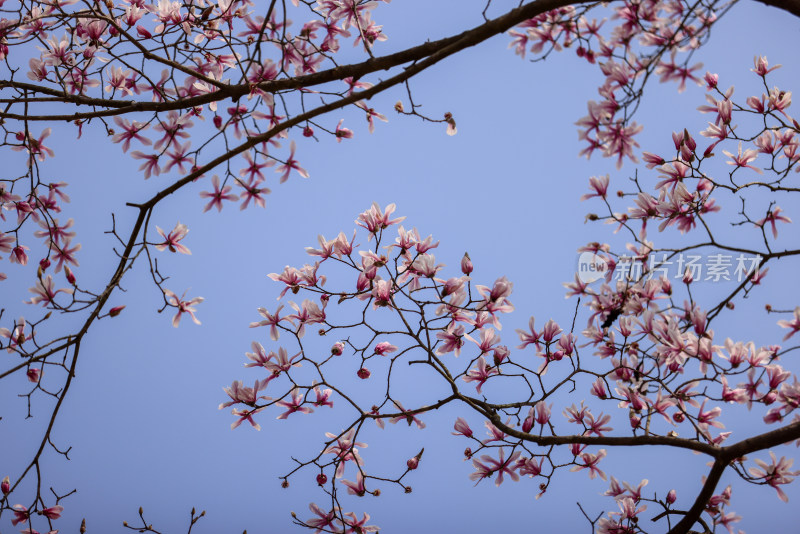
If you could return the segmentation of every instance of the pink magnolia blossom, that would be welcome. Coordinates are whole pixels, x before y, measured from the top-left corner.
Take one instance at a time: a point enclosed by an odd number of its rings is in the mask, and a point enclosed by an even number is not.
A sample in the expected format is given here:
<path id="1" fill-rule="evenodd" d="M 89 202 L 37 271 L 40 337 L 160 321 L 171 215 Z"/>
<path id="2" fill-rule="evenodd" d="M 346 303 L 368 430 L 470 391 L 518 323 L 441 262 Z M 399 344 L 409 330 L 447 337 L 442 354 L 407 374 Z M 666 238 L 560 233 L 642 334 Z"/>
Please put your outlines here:
<path id="1" fill-rule="evenodd" d="M 400 217 L 393 219 L 390 218 L 397 206 L 393 203 L 386 206 L 385 210 L 381 210 L 380 206 L 375 201 L 370 209 L 360 214 L 356 221 L 356 224 L 366 229 L 370 232 L 370 238 L 379 231 L 389 226 L 403 221 L 406 217 Z"/>
<path id="2" fill-rule="evenodd" d="M 18 504 L 12 507 L 12 511 L 14 516 L 11 520 L 12 525 L 15 526 L 20 523 L 24 523 L 28 521 L 30 517 L 30 513 L 26 507 L 22 505 Z"/>
<path id="3" fill-rule="evenodd" d="M 794 317 L 790 320 L 781 320 L 776 323 L 781 327 L 790 329 L 790 331 L 784 336 L 783 341 L 787 340 L 800 330 L 800 307 L 796 307 L 793 313 Z"/>
<path id="4" fill-rule="evenodd" d="M 470 369 L 462 379 L 466 382 L 477 382 L 476 391 L 481 394 L 481 389 L 485 382 L 493 375 L 499 374 L 496 368 L 488 367 L 485 359 L 482 355 L 477 362 L 477 368 Z"/>
<path id="5" fill-rule="evenodd" d="M 310 527 L 315 529 L 314 533 L 319 534 L 320 532 L 332 530 L 337 531 L 334 527 L 337 516 L 337 511 L 335 508 L 326 513 L 314 503 L 310 503 L 309 507 L 312 512 L 318 516 L 307 520 L 304 522 Z"/>
<path id="6" fill-rule="evenodd" d="M 294 170 L 304 178 L 309 178 L 309 173 L 304 168 L 300 167 L 297 161 L 294 157 L 296 148 L 296 144 L 293 140 L 290 145 L 290 155 L 286 162 L 276 167 L 276 172 L 281 173 L 280 183 L 283 183 L 288 180 L 290 172 Z"/>
<path id="7" fill-rule="evenodd" d="M 160 227 L 156 226 L 156 230 L 164 240 L 163 242 L 155 245 L 155 248 L 160 251 L 168 249 L 172 252 L 179 252 L 184 254 L 191 255 L 191 251 L 185 246 L 179 243 L 188 234 L 188 230 L 187 226 L 178 222 L 173 230 L 166 234 Z"/>
<path id="8" fill-rule="evenodd" d="M 260 315 L 266 319 L 250 323 L 249 327 L 252 328 L 270 325 L 270 339 L 276 342 L 279 338 L 279 331 L 278 326 L 281 321 L 290 320 L 285 317 L 281 318 L 279 314 L 284 305 L 282 304 L 277 309 L 274 314 L 269 313 L 265 308 L 261 307 L 257 309 Z"/>
<path id="9" fill-rule="evenodd" d="M 314 390 L 316 397 L 316 399 L 313 404 L 316 406 L 328 406 L 333 408 L 333 401 L 329 400 L 332 394 L 332 390 L 330 388 L 323 390 L 318 386 L 314 386 Z"/>
<path id="10" fill-rule="evenodd" d="M 335 442 L 323 450 L 323 454 L 334 454 L 338 463 L 335 476 L 341 478 L 345 469 L 345 465 L 347 461 L 352 461 L 360 466 L 363 462 L 358 453 L 358 448 L 366 448 L 367 444 L 354 441 L 355 437 L 355 429 L 351 429 L 338 436 L 329 432 L 325 433 L 328 438 L 332 438 Z"/>
<path id="11" fill-rule="evenodd" d="M 114 121 L 122 131 L 115 134 L 112 138 L 112 142 L 117 143 L 123 142 L 122 147 L 123 152 L 127 152 L 130 147 L 131 141 L 135 139 L 144 145 L 152 145 L 152 141 L 139 133 L 148 128 L 149 124 L 136 121 L 131 121 L 115 116 Z"/>
<path id="12" fill-rule="evenodd" d="M 380 531 L 379 527 L 374 525 L 366 525 L 366 523 L 370 518 L 369 514 L 365 513 L 361 519 L 358 519 L 357 515 L 353 512 L 349 512 L 344 514 L 345 519 L 343 524 L 347 527 L 345 533 L 348 534 L 359 534 Z"/>
<path id="13" fill-rule="evenodd" d="M 209 211 L 212 207 L 216 207 L 219 213 L 222 209 L 222 200 L 234 201 L 238 199 L 238 196 L 230 193 L 232 186 L 227 185 L 220 189 L 219 177 L 215 174 L 212 178 L 212 184 L 214 188 L 214 192 L 201 192 L 200 195 L 203 198 L 209 198 L 211 199 L 208 204 L 204 207 L 203 211 L 205 212 Z"/>
<path id="14" fill-rule="evenodd" d="M 788 497 L 779 486 L 793 482 L 795 476 L 800 475 L 800 471 L 790 471 L 789 469 L 793 463 L 793 459 L 789 459 L 782 457 L 779 461 L 771 450 L 770 453 L 772 463 L 768 464 L 762 460 L 758 459 L 753 460 L 760 468 L 749 468 L 750 475 L 756 478 L 763 478 L 765 482 L 776 490 L 780 499 L 785 502 L 788 502 Z"/>
<path id="15" fill-rule="evenodd" d="M 43 515 L 49 519 L 52 520 L 60 518 L 64 508 L 60 505 L 56 505 L 51 507 L 45 508 L 41 511 L 42 515 Z"/>
<path id="16" fill-rule="evenodd" d="M 231 400 L 220 404 L 218 409 L 223 409 L 236 404 L 242 403 L 252 407 L 259 399 L 264 400 L 272 400 L 267 396 L 258 396 L 258 392 L 266 387 L 270 380 L 266 379 L 264 380 L 256 380 L 253 387 L 245 387 L 241 381 L 234 381 L 230 387 L 223 388 L 224 392 L 229 396 Z"/>
<path id="17" fill-rule="evenodd" d="M 457 325 L 450 324 L 445 331 L 436 333 L 436 337 L 442 342 L 437 349 L 436 353 L 440 355 L 453 352 L 456 357 L 460 356 L 460 351 L 464 344 L 465 328 L 461 325 Z"/>
<path id="18" fill-rule="evenodd" d="M 589 477 L 592 479 L 599 475 L 601 479 L 606 480 L 607 478 L 605 473 L 596 466 L 607 454 L 605 449 L 600 449 L 597 454 L 587 453 L 585 452 L 580 454 L 580 460 L 584 463 L 573 466 L 569 471 L 579 471 L 585 469 L 589 469 Z"/>
<path id="19" fill-rule="evenodd" d="M 59 293 L 72 294 L 74 289 L 68 288 L 70 289 L 63 288 L 55 290 L 52 276 L 48 275 L 46 278 L 37 280 L 37 285 L 28 290 L 35 295 L 26 303 L 34 304 L 43 303 L 43 305 L 53 304 L 55 296 Z"/>
<path id="20" fill-rule="evenodd" d="M 188 313 L 195 324 L 200 325 L 201 323 L 195 315 L 196 310 L 194 306 L 204 301 L 204 297 L 195 297 L 188 301 L 184 300 L 186 292 L 179 298 L 171 291 L 165 288 L 164 293 L 167 303 L 171 306 L 178 308 L 178 311 L 173 318 L 172 323 L 173 327 L 178 328 L 183 313 Z"/>
<path id="21" fill-rule="evenodd" d="M 725 149 L 723 153 L 732 159 L 726 162 L 727 164 L 732 165 L 738 168 L 749 168 L 760 174 L 764 174 L 762 170 L 752 166 L 750 163 L 756 159 L 758 155 L 758 151 L 754 149 L 746 149 L 743 153 L 742 148 L 742 143 L 739 141 L 737 154 L 735 155 Z"/>
<path id="22" fill-rule="evenodd" d="M 485 478 L 489 478 L 496 473 L 495 485 L 500 486 L 504 480 L 504 475 L 508 475 L 513 481 L 519 481 L 519 475 L 516 471 L 520 468 L 516 460 L 521 456 L 521 451 L 517 451 L 511 454 L 508 459 L 504 458 L 504 448 L 500 448 L 498 460 L 488 455 L 482 455 L 480 461 L 476 459 L 471 460 L 476 471 L 470 474 L 470 480 L 477 480 L 476 485 Z"/>
<path id="23" fill-rule="evenodd" d="M 298 412 L 307 414 L 314 412 L 313 408 L 302 405 L 306 402 L 303 395 L 299 390 L 295 389 L 291 392 L 291 401 L 286 401 L 282 400 L 277 402 L 275 405 L 287 408 L 287 411 L 277 416 L 277 419 L 287 419 L 290 414 Z"/>
<path id="24" fill-rule="evenodd" d="M 779 221 L 786 223 L 792 223 L 791 219 L 781 214 L 782 209 L 776 205 L 773 209 L 769 210 L 766 216 L 755 223 L 756 227 L 763 227 L 767 222 L 771 226 L 773 237 L 777 239 L 778 233 L 776 222 Z"/>
<path id="25" fill-rule="evenodd" d="M 363 475 L 359 470 L 357 477 L 356 482 L 352 482 L 344 479 L 341 481 L 347 488 L 348 494 L 363 497 L 367 492 L 365 485 L 365 480 Z"/>
<path id="26" fill-rule="evenodd" d="M 376 344 L 373 350 L 375 354 L 383 356 L 384 355 L 389 354 L 398 350 L 397 347 L 388 342 L 384 341 L 385 342 L 380 342 Z"/>
<path id="27" fill-rule="evenodd" d="M 454 425 L 455 432 L 451 433 L 454 435 L 462 435 L 466 437 L 472 437 L 473 432 L 466 421 L 462 418 L 458 417 Z"/>
<path id="28" fill-rule="evenodd" d="M 38 368 L 29 368 L 26 373 L 29 381 L 33 383 L 37 383 L 40 381 L 42 370 Z"/>
<path id="29" fill-rule="evenodd" d="M 426 424 L 415 416 L 414 413 L 406 411 L 402 404 L 397 401 L 393 401 L 394 407 L 402 413 L 402 415 L 395 417 L 390 418 L 389 422 L 393 424 L 402 421 L 406 421 L 409 427 L 410 426 L 415 423 L 419 429 L 424 429 L 426 426 Z"/>

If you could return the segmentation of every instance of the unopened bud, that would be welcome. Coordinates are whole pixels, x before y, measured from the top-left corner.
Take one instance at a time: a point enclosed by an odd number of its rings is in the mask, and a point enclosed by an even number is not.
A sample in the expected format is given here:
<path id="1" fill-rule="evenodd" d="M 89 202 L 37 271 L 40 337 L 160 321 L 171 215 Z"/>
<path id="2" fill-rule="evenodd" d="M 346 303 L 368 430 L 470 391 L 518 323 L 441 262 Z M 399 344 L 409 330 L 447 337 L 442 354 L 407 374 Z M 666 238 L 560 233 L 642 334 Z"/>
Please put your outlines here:
<path id="1" fill-rule="evenodd" d="M 419 462 L 419 460 L 415 457 L 410 459 L 407 462 L 407 466 L 409 470 L 413 470 L 417 469 Z"/>
<path id="2" fill-rule="evenodd" d="M 6 476 L 2 481 L 2 483 L 0 483 L 0 491 L 2 491 L 3 495 L 7 495 L 10 491 L 10 481 L 9 476 Z"/>
<path id="3" fill-rule="evenodd" d="M 26 373 L 29 381 L 33 383 L 37 383 L 40 381 L 41 375 L 41 370 L 39 369 L 33 368 L 29 368 Z"/>
<path id="4" fill-rule="evenodd" d="M 357 376 L 362 379 L 368 379 L 371 375 L 371 374 L 369 370 L 365 368 L 361 368 L 357 373 Z"/>
<path id="5" fill-rule="evenodd" d="M 114 307 L 110 309 L 109 314 L 110 317 L 114 317 L 118 316 L 125 307 L 125 305 L 120 306 Z"/>
<path id="6" fill-rule="evenodd" d="M 327 483 L 328 478 L 327 477 L 324 473 L 321 473 L 316 476 L 316 480 L 318 484 L 318 485 L 322 486 Z"/>
<path id="7" fill-rule="evenodd" d="M 281 487 L 284 488 L 284 489 L 289 487 L 289 485 L 288 480 L 283 480 L 281 484 Z"/>
<path id="8" fill-rule="evenodd" d="M 469 275 L 474 269 L 474 267 L 469 256 L 466 251 L 461 261 L 461 270 L 465 275 Z"/>
<path id="9" fill-rule="evenodd" d="M 76 278 L 69 267 L 65 265 L 64 268 L 65 273 L 67 280 L 70 284 L 75 285 L 76 283 Z"/>
<path id="10" fill-rule="evenodd" d="M 668 492 L 666 499 L 667 504 L 673 504 L 676 500 L 676 491 L 673 489 Z"/>

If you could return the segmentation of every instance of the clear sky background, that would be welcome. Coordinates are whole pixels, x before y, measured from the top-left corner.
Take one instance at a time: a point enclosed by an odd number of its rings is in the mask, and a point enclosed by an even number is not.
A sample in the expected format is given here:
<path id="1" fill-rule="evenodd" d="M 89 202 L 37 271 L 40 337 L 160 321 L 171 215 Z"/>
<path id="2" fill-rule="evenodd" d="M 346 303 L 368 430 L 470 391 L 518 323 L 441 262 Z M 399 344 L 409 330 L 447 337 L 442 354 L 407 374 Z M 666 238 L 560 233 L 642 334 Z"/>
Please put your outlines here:
<path id="1" fill-rule="evenodd" d="M 584 215 L 601 207 L 579 202 L 589 176 L 610 173 L 614 192 L 637 167 L 628 164 L 619 172 L 610 160 L 580 159 L 576 125 L 602 81 L 599 71 L 566 51 L 534 65 L 508 51 L 509 37 L 502 35 L 444 61 L 411 81 L 415 99 L 431 117 L 451 111 L 458 124 L 457 136 L 445 136 L 445 127 L 395 115 L 392 104 L 405 96 L 399 88 L 376 97 L 370 104 L 390 118 L 369 135 L 361 113 L 336 112 L 326 120 L 333 128 L 340 117 L 355 133 L 353 140 L 298 140 L 298 159 L 312 176 L 277 185 L 272 177 L 266 209 L 239 211 L 237 204 L 204 214 L 198 192 L 209 188 L 208 180 L 158 206 L 152 222 L 168 230 L 179 220 L 191 229 L 185 242 L 193 256 L 161 254 L 163 269 L 171 278 L 165 287 L 207 299 L 198 308 L 199 328 L 185 318 L 178 330 L 170 325 L 171 313 L 156 314 L 161 298 L 142 263 L 126 278 L 110 305 L 127 305 L 120 317 L 95 324 L 84 342 L 76 380 L 53 433 L 59 447 L 71 446 L 70 462 L 50 454 L 43 462 L 47 483 L 63 493 L 77 487 L 57 524 L 62 532 L 75 532 L 83 516 L 91 533 L 120 532 L 123 519 L 133 523 L 140 505 L 155 528 L 172 533 L 184 530 L 192 507 L 208 512 L 193 532 L 283 533 L 291 530 L 290 510 L 307 519 L 309 501 L 324 502 L 310 471 L 293 478 L 289 489 L 281 489 L 278 477 L 292 469 L 290 456 L 309 457 L 322 447 L 325 432 L 338 432 L 344 421 L 319 408 L 314 414 L 275 421 L 275 409 L 260 414 L 261 433 L 245 425 L 231 432 L 232 415 L 216 407 L 227 398 L 221 389 L 237 379 L 251 384 L 258 373 L 242 368 L 251 341 L 269 342 L 266 329 L 249 330 L 259 305 L 274 310 L 281 287 L 265 275 L 310 261 L 303 247 L 317 245 L 316 234 L 352 233 L 355 218 L 373 202 L 395 204 L 406 225 L 442 241 L 434 255 L 454 276 L 465 249 L 474 260 L 474 282 L 489 285 L 502 274 L 514 282 L 515 313 L 504 322 L 503 342 L 516 346 L 515 330 L 534 314 L 539 325 L 551 317 L 568 325 L 575 303 L 565 300 L 561 283 L 573 279 L 579 245 L 613 238 L 609 226 L 584 224 Z M 371 445 L 361 453 L 368 467 L 397 464 L 397 472 L 424 444 L 425 454 L 419 470 L 407 481 L 415 490 L 408 496 L 391 487 L 380 497 L 349 498 L 347 510 L 369 512 L 384 532 L 485 532 L 577 532 L 589 529 L 574 503 L 581 501 L 594 516 L 614 503 L 598 496 L 608 485 L 581 473 L 560 472 L 545 498 L 535 501 L 539 483 L 525 479 L 496 488 L 489 480 L 474 488 L 461 452 L 469 443 L 450 434 L 456 416 L 466 416 L 482 434 L 482 422 L 454 406 L 425 417 L 425 431 L 390 425 L 384 431 L 370 429 L 363 438 Z M 51 138 L 56 157 L 41 168 L 69 185 L 72 202 L 61 217 L 75 217 L 81 249 L 77 276 L 99 288 L 115 266 L 109 229 L 112 211 L 126 233 L 135 213 L 123 203 L 142 200 L 169 178 L 159 177 L 144 185 L 137 164 L 97 128 L 88 129 L 77 142 L 73 130 L 61 128 Z M 760 91 L 750 70 L 754 54 L 784 65 L 772 75 L 773 83 L 789 90 L 800 87 L 800 22 L 786 13 L 744 1 L 715 26 L 711 40 L 695 57 L 742 97 Z M 375 49 L 383 54 L 478 25 L 484 1 L 406 1 L 379 6 L 374 15 L 390 39 Z M 613 450 L 603 469 L 635 484 L 648 477 L 650 493 L 679 487 L 679 497 L 693 498 L 708 460 L 697 455 L 652 450 Z M 647 151 L 670 153 L 672 130 L 702 131 L 707 120 L 694 110 L 705 103 L 703 87 L 691 86 L 678 95 L 674 84 L 650 84 L 636 120 L 646 128 L 638 140 Z M 23 380 L 2 390 L 0 476 L 16 474 L 42 430 L 46 400 L 34 405 L 34 419 L 24 421 Z M 771 488 L 735 486 L 732 509 L 746 517 L 739 526 L 750 533 L 784 530 L 797 522 L 800 491 L 789 486 L 790 505 L 779 502 Z M 758 343 L 776 342 L 784 333 L 770 320 L 743 310 L 715 328 Z M 27 286 L 14 287 L 2 285 L 2 300 L 11 318 L 29 313 L 19 301 L 27 297 Z M 786 308 L 798 304 L 797 291 L 772 283 L 753 309 L 774 297 Z M 782 206 L 790 217 L 800 220 L 799 206 Z M 4 520 L 1 531 L 15 532 Z M 15 270 L 6 263 L 10 283 Z"/>

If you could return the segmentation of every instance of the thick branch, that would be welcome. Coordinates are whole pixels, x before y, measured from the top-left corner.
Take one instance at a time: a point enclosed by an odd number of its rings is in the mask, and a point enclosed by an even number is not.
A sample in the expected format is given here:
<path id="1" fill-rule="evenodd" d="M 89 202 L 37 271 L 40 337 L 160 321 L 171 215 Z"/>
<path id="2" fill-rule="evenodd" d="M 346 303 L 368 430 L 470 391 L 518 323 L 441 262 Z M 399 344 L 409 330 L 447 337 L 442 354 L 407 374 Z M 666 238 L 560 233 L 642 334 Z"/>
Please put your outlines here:
<path id="1" fill-rule="evenodd" d="M 499 17 L 457 35 L 413 47 L 403 51 L 355 64 L 341 66 L 312 74 L 260 83 L 257 88 L 270 93 L 314 86 L 351 77 L 357 79 L 374 72 L 385 70 L 433 56 L 444 49 L 456 45 L 447 55 L 455 53 L 480 43 L 511 28 L 525 20 L 554 9 L 588 2 L 569 0 L 537 0 L 513 10 Z M 68 103 L 115 109 L 60 115 L 43 115 L 29 116 L 16 114 L 0 113 L 0 118 L 36 121 L 67 121 L 148 111 L 162 112 L 172 110 L 187 109 L 230 98 L 235 100 L 251 92 L 251 84 L 229 85 L 222 91 L 166 102 L 151 102 L 103 99 L 77 95 L 65 95 L 61 90 L 20 82 L 0 81 L 0 88 L 16 88 L 61 97 Z"/>
<path id="2" fill-rule="evenodd" d="M 687 534 L 690 528 L 695 524 L 705 508 L 715 489 L 722 475 L 728 464 L 726 461 L 717 459 L 713 465 L 711 470 L 705 482 L 692 507 L 684 516 L 667 534 Z"/>
<path id="3" fill-rule="evenodd" d="M 792 14 L 797 17 L 800 17 L 800 0 L 756 0 L 759 2 L 769 6 L 778 8 L 786 11 Z"/>

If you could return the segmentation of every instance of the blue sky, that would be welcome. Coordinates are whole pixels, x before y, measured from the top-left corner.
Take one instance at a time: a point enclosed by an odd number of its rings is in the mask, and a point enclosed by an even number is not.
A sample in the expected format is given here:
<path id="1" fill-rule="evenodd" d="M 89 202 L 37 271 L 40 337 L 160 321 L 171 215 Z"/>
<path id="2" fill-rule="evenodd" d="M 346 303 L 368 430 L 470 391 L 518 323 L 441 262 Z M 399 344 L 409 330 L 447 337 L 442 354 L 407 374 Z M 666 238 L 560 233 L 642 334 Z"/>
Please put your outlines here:
<path id="1" fill-rule="evenodd" d="M 316 234 L 352 233 L 353 220 L 374 201 L 384 206 L 394 201 L 405 225 L 442 241 L 435 254 L 455 274 L 465 249 L 476 264 L 475 282 L 489 285 L 502 274 L 514 282 L 515 313 L 504 322 L 504 343 L 516 345 L 514 331 L 535 314 L 540 325 L 550 317 L 568 325 L 575 303 L 564 299 L 561 283 L 572 279 L 579 245 L 612 238 L 609 226 L 584 224 L 584 215 L 600 207 L 578 202 L 590 176 L 611 173 L 613 189 L 635 170 L 630 163 L 618 172 L 611 161 L 579 159 L 576 125 L 601 81 L 599 73 L 569 52 L 554 55 L 546 63 L 530 64 L 507 51 L 508 37 L 501 36 L 449 59 L 412 80 L 415 100 L 433 117 L 451 111 L 459 126 L 457 136 L 445 136 L 444 126 L 396 116 L 391 107 L 404 94 L 398 89 L 376 97 L 371 104 L 390 118 L 370 136 L 360 115 L 336 111 L 326 122 L 333 127 L 340 117 L 355 133 L 354 140 L 299 140 L 297 156 L 312 177 L 272 186 L 265 210 L 202 212 L 204 184 L 161 203 L 152 222 L 167 230 L 179 221 L 191 228 L 185 242 L 193 256 L 161 255 L 170 290 L 207 299 L 198 309 L 201 328 L 184 319 L 179 330 L 171 327 L 169 310 L 159 316 L 160 296 L 143 264 L 128 275 L 110 304 L 127 306 L 117 319 L 100 321 L 85 341 L 75 383 L 54 430 L 58 445 L 71 446 L 70 461 L 49 454 L 42 463 L 48 482 L 62 493 L 76 487 L 57 526 L 72 533 L 84 516 L 90 532 L 117 532 L 123 519 L 133 523 L 140 505 L 155 528 L 174 533 L 186 527 L 191 507 L 208 510 L 195 532 L 283 533 L 291 530 L 289 510 L 308 518 L 307 503 L 321 498 L 311 471 L 292 479 L 290 489 L 281 489 L 278 477 L 293 467 L 290 458 L 318 453 L 325 431 L 337 432 L 345 421 L 324 411 L 275 422 L 273 410 L 261 415 L 261 433 L 244 426 L 231 432 L 232 416 L 216 406 L 226 398 L 221 388 L 236 380 L 253 381 L 255 373 L 242 367 L 252 340 L 268 343 L 265 330 L 248 330 L 261 305 L 273 310 L 281 287 L 265 275 L 310 261 L 303 248 L 316 245 Z M 422 466 L 410 480 L 411 496 L 390 488 L 380 496 L 348 501 L 353 511 L 367 511 L 385 532 L 484 531 L 577 531 L 588 527 L 574 503 L 579 500 L 595 515 L 612 502 L 597 497 L 608 486 L 581 473 L 560 473 L 546 496 L 536 502 L 537 485 L 525 479 L 498 487 L 486 482 L 474 487 L 468 478 L 473 469 L 460 455 L 467 443 L 450 435 L 454 419 L 465 412 L 454 407 L 427 416 L 425 431 L 396 427 L 368 432 L 365 465 L 401 465 L 424 445 Z M 76 141 L 72 130 L 61 129 L 51 139 L 57 157 L 42 168 L 69 183 L 72 202 L 63 217 L 74 216 L 82 248 L 78 276 L 98 286 L 109 275 L 114 259 L 107 231 L 114 211 L 118 227 L 127 228 L 134 214 L 123 202 L 145 199 L 159 178 L 143 185 L 135 163 L 95 128 Z M 796 55 L 800 28 L 793 17 L 754 3 L 742 3 L 715 27 L 711 41 L 696 57 L 745 96 L 754 54 L 784 66 L 774 73 L 774 84 L 790 89 L 800 78 Z M 380 46 L 387 51 L 453 33 L 478 22 L 483 2 L 408 2 L 379 7 L 375 15 L 391 39 Z M 703 130 L 706 120 L 694 110 L 704 103 L 703 88 L 692 86 L 678 96 L 674 85 L 651 84 L 636 120 L 646 126 L 638 141 L 649 151 L 669 150 L 673 129 Z M 685 495 L 698 486 L 707 459 L 692 454 L 625 450 L 611 455 L 606 471 L 635 484 L 648 477 L 651 491 L 682 487 Z M 39 433 L 48 401 L 38 400 L 32 420 L 24 420 L 24 401 L 15 397 L 25 386 L 0 390 L 5 454 L 0 459 L 0 475 L 16 473 Z M 771 488 L 735 487 L 732 509 L 746 517 L 740 527 L 750 532 L 782 529 L 798 518 L 793 509 L 800 492 L 789 487 L 790 506 L 778 502 Z M 732 315 L 727 327 L 745 339 L 783 337 L 771 318 L 755 324 L 746 311 Z M 2 298 L 10 318 L 29 313 L 20 302 L 28 292 L 5 284 Z M 766 299 L 781 294 L 778 284 L 766 288 Z"/>

